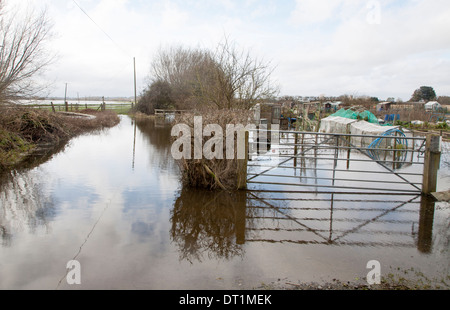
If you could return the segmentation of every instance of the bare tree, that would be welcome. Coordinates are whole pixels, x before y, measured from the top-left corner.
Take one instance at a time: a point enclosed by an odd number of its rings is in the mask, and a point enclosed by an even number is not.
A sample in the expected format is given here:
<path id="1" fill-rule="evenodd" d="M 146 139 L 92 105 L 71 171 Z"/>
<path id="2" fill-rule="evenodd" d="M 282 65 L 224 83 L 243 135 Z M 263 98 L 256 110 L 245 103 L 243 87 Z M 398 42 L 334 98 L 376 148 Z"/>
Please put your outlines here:
<path id="1" fill-rule="evenodd" d="M 197 78 L 200 68 L 204 67 L 204 62 L 209 62 L 210 57 L 209 52 L 201 49 L 195 49 L 185 48 L 181 46 L 176 46 L 164 50 L 160 48 L 152 64 L 152 76 L 151 83 L 159 82 L 163 81 L 168 83 L 172 89 L 172 95 L 179 108 L 193 108 L 193 98 L 198 89 Z"/>
<path id="2" fill-rule="evenodd" d="M 54 58 L 48 52 L 45 47 L 45 43 L 51 36 L 51 26 L 45 10 L 36 14 L 29 9 L 23 18 L 19 16 L 18 11 L 11 13 L 5 11 L 4 3 L 0 1 L 0 103 L 12 102 L 21 98 L 28 98 L 37 94 L 41 89 L 35 78 L 49 65 Z"/>
<path id="3" fill-rule="evenodd" d="M 238 49 L 235 44 L 226 39 L 213 51 L 202 49 L 192 49 L 180 47 L 174 47 L 167 50 L 160 49 L 152 65 L 153 80 L 166 81 L 171 85 L 176 104 L 180 106 L 194 108 L 205 107 L 219 109 L 249 109 L 262 100 L 274 97 L 278 91 L 278 87 L 271 83 L 270 79 L 273 69 L 270 65 L 262 60 L 252 57 L 248 51 Z"/>
<path id="4" fill-rule="evenodd" d="M 265 99 L 274 97 L 278 92 L 278 87 L 271 82 L 271 76 L 274 70 L 269 63 L 261 59 L 255 58 L 248 51 L 238 48 L 235 43 L 230 42 L 226 37 L 217 47 L 212 56 L 212 62 L 206 64 L 208 68 L 203 68 L 198 76 L 201 89 L 201 98 L 205 104 L 211 104 L 220 109 L 229 109 L 233 108 L 246 109 L 250 109 L 257 103 Z"/>

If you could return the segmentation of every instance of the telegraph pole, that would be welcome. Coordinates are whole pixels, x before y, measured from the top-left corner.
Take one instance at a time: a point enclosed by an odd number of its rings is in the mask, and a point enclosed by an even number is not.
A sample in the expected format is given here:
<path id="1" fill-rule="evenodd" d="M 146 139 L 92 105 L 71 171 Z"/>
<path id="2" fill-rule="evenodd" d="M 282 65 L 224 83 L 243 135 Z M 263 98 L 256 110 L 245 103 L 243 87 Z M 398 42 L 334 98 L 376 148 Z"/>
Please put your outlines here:
<path id="1" fill-rule="evenodd" d="M 67 97 L 67 87 L 68 83 L 65 83 L 65 95 L 64 100 L 65 108 L 66 112 L 68 112 L 68 108 Z"/>
<path id="2" fill-rule="evenodd" d="M 134 101 L 134 105 L 138 104 L 137 103 L 137 98 L 136 77 L 136 66 L 135 57 L 133 58 L 134 68 L 134 96 L 135 100 Z M 133 109 L 133 106 L 132 107 Z"/>

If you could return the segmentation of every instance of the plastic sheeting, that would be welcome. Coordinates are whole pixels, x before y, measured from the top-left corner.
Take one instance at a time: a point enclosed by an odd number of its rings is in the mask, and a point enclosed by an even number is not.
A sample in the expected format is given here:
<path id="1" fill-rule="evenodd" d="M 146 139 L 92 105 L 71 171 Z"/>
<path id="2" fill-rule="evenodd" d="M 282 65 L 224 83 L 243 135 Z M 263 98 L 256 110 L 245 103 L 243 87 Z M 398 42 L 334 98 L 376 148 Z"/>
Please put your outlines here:
<path id="1" fill-rule="evenodd" d="M 322 119 L 321 122 L 319 132 L 324 133 L 334 133 L 345 134 L 350 133 L 350 126 L 353 122 L 354 123 L 358 121 L 356 119 L 352 119 L 336 116 L 329 116 L 329 117 Z"/>
<path id="2" fill-rule="evenodd" d="M 351 142 L 353 145 L 363 147 L 368 146 L 377 138 L 373 137 L 366 137 L 369 136 L 380 136 L 387 131 L 391 129 L 397 128 L 400 126 L 383 126 L 375 124 L 365 121 L 336 116 L 330 116 L 323 119 L 322 118 L 320 127 L 319 132 L 324 133 L 346 134 L 359 135 L 361 136 L 351 137 Z M 383 145 L 386 147 L 387 145 Z"/>
<path id="3" fill-rule="evenodd" d="M 330 116 L 336 116 L 357 120 L 363 120 L 368 122 L 371 123 L 379 125 L 379 122 L 377 117 L 372 113 L 371 112 L 366 110 L 361 112 L 357 112 L 350 109 L 345 110 L 347 109 L 342 108 L 335 113 Z"/>
<path id="4" fill-rule="evenodd" d="M 363 147 L 368 146 L 377 138 L 371 137 L 364 137 L 367 136 L 379 136 L 383 134 L 387 131 L 393 129 L 400 127 L 398 126 L 382 126 L 371 123 L 364 121 L 358 121 L 360 122 L 353 123 L 350 128 L 350 134 L 355 135 L 363 135 L 360 137 L 352 137 L 352 144 Z M 391 139 L 387 140 L 383 146 L 383 148 L 390 146 Z"/>

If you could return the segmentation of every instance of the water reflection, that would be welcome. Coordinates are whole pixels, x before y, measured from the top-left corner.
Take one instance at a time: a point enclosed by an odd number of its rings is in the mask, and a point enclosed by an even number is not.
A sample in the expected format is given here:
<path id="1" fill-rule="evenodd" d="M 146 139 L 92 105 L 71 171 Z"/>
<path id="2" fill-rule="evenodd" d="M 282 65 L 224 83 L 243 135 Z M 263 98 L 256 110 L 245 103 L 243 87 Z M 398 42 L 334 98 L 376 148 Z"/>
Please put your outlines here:
<path id="1" fill-rule="evenodd" d="M 74 140 L 63 154 L 52 157 L 45 164 L 33 169 L 19 170 L 0 177 L 0 288 L 54 288 L 64 274 L 67 261 L 84 246 L 78 258 L 87 272 L 83 274 L 83 288 L 212 288 L 237 288 L 231 284 L 218 286 L 217 277 L 229 278 L 227 283 L 235 283 L 233 276 L 255 280 L 255 285 L 281 277 L 289 277 L 294 280 L 315 280 L 322 275 L 355 277 L 355 265 L 361 264 L 364 276 L 367 259 L 381 259 L 384 266 L 403 264 L 418 267 L 431 275 L 448 273 L 448 267 L 440 268 L 449 263 L 449 208 L 420 195 L 329 193 L 296 193 L 256 190 L 229 193 L 202 191 L 180 186 L 178 168 L 170 155 L 170 128 L 153 120 L 133 120 L 123 116 L 121 125 L 105 132 Z"/>
<path id="2" fill-rule="evenodd" d="M 295 197 L 281 197 L 279 193 L 239 192 L 230 193 L 201 191 L 186 188 L 181 191 L 171 213 L 171 238 L 178 245 L 181 259 L 191 261 L 201 261 L 205 252 L 209 258 L 224 259 L 244 255 L 244 243 L 270 243 L 313 244 L 367 247 L 400 248 L 416 248 L 422 253 L 432 253 L 435 200 L 427 196 L 416 195 L 410 196 L 389 194 L 370 197 L 335 193 L 316 195 L 302 194 L 303 198 Z"/>
<path id="3" fill-rule="evenodd" d="M 433 236 L 433 223 L 435 204 L 435 200 L 427 196 L 382 195 L 376 196 L 340 194 L 335 193 L 315 195 L 302 194 L 303 198 L 295 197 L 277 197 L 277 193 L 253 193 L 249 192 L 250 202 L 248 208 L 256 209 L 253 219 L 258 219 L 259 225 L 253 228 L 253 237 L 246 241 L 259 242 L 309 244 L 342 245 L 384 247 L 415 247 L 423 253 L 430 253 Z"/>
<path id="4" fill-rule="evenodd" d="M 24 171 L 29 170 L 35 168 L 44 163 L 50 160 L 54 156 L 64 151 L 68 144 L 68 140 L 63 140 L 58 143 L 54 144 L 45 144 L 41 145 L 31 152 L 20 165 L 16 170 L 24 172 Z M 1 175 L 0 178 L 1 180 Z"/>
<path id="5" fill-rule="evenodd" d="M 45 194 L 41 183 L 36 181 L 40 177 L 36 174 L 28 173 L 25 171 L 12 171 L 3 174 L 0 178 L 0 235 L 3 246 L 11 246 L 13 237 L 16 234 L 25 231 L 33 233 L 39 228 L 44 228 L 46 232 L 50 229 L 49 224 L 53 219 L 55 215 L 55 204 L 53 199 Z"/>
<path id="6" fill-rule="evenodd" d="M 425 253 L 431 253 L 432 249 L 433 233 L 433 227 L 435 208 L 435 201 L 433 197 L 427 196 L 421 196 L 420 211 L 418 234 L 416 241 L 417 247 L 420 252 Z"/>
<path id="7" fill-rule="evenodd" d="M 151 164 L 165 170 L 174 168 L 176 164 L 174 160 L 168 160 L 172 158 L 170 145 L 171 139 L 171 126 L 166 123 L 161 123 L 161 119 L 154 119 L 139 118 L 131 120 L 133 127 L 135 125 L 144 138 L 144 143 L 152 148 L 148 150 L 152 153 L 149 157 Z M 136 129 L 134 132 L 134 139 L 136 139 Z M 134 149 L 136 146 L 134 143 Z M 133 167 L 134 169 L 134 162 Z"/>
<path id="8" fill-rule="evenodd" d="M 244 244 L 245 236 L 246 214 L 246 192 L 235 192 L 231 193 L 223 191 L 219 192 L 215 192 L 196 190 L 186 188 L 181 191 L 171 212 L 171 238 L 178 246 L 181 260 L 186 260 L 192 263 L 194 261 L 202 261 L 204 255 L 211 259 L 229 259 L 235 256 L 244 256 L 244 251 L 240 244 Z"/>

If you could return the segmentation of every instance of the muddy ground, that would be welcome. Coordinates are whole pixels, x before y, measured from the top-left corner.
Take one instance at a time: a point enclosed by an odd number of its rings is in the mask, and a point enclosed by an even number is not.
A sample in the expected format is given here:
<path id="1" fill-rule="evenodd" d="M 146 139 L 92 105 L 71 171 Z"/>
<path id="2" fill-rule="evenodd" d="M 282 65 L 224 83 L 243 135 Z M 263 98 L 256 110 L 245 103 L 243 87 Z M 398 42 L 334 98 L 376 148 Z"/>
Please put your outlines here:
<path id="1" fill-rule="evenodd" d="M 403 278 L 390 275 L 386 278 L 383 278 L 380 284 L 369 285 L 365 279 L 360 279 L 353 281 L 342 281 L 334 278 L 331 282 L 317 283 L 313 282 L 309 283 L 294 282 L 286 279 L 278 279 L 277 281 L 267 284 L 263 284 L 255 289 L 262 290 L 450 290 L 450 275 L 445 279 L 437 281 L 432 281 L 428 279 L 418 278 L 414 280 L 410 280 Z"/>

